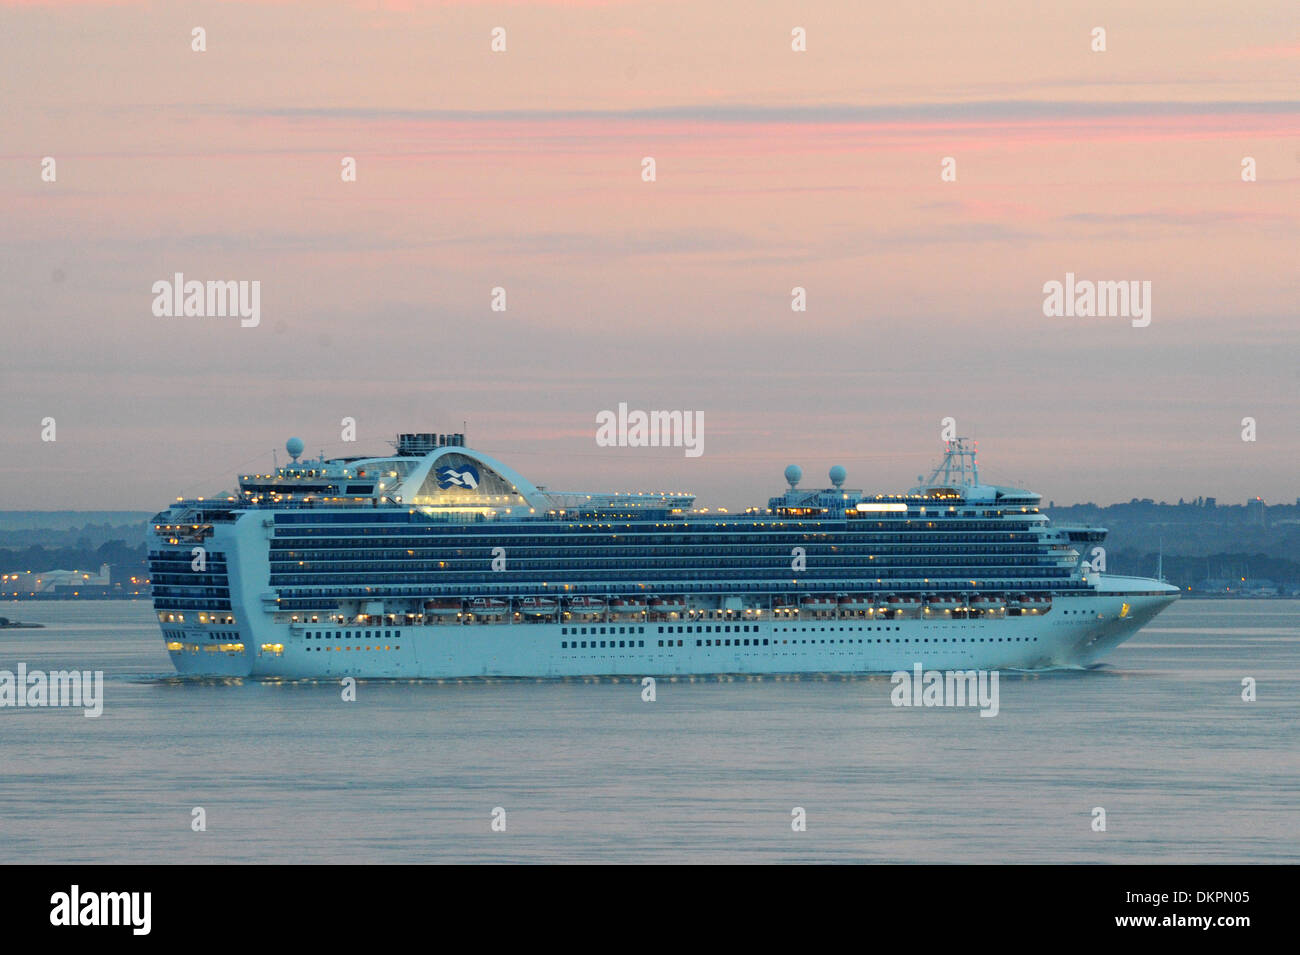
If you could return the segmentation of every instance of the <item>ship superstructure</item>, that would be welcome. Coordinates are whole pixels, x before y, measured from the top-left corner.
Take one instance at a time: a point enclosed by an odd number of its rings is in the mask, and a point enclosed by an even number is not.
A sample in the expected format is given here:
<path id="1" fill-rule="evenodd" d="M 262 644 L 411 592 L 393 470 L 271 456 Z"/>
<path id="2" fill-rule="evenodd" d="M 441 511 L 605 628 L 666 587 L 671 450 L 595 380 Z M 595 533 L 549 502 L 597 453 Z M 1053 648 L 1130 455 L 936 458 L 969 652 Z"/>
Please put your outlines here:
<path id="1" fill-rule="evenodd" d="M 401 434 L 388 456 L 302 459 L 302 441 L 289 440 L 290 464 L 266 474 L 241 475 L 239 495 L 220 500 L 181 500 L 155 517 L 150 557 L 155 607 L 170 656 L 181 674 L 325 678 L 344 676 L 417 678 L 895 671 L 921 661 L 936 668 L 1035 668 L 1089 664 L 1127 638 L 1177 597 L 1176 588 L 1156 580 L 1102 575 L 1089 561 L 1106 534 L 1102 528 L 1052 526 L 1035 492 L 980 483 L 973 447 L 961 438 L 946 444 L 943 463 L 924 481 L 904 494 L 871 494 L 845 487 L 846 470 L 832 467 L 829 488 L 804 489 L 799 467 L 786 468 L 787 489 L 764 506 L 734 515 L 697 509 L 692 494 L 555 492 L 538 487 L 500 461 L 465 446 L 464 434 Z"/>

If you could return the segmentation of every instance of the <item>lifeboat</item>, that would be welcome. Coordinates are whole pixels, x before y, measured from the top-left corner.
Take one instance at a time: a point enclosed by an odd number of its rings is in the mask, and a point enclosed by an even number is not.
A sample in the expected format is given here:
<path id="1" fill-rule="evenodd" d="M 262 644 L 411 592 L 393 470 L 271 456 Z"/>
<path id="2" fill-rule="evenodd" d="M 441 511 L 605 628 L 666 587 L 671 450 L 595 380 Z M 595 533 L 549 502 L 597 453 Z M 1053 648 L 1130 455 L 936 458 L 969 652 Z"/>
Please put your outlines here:
<path id="1" fill-rule="evenodd" d="M 898 595 L 890 595 L 885 602 L 885 609 L 894 617 L 914 616 L 920 613 L 922 602 L 920 596 Z"/>
<path id="2" fill-rule="evenodd" d="M 604 611 L 606 604 L 604 598 L 591 596 L 575 596 L 567 599 L 567 605 L 570 611 L 577 613 L 600 613 Z"/>
<path id="3" fill-rule="evenodd" d="M 687 604 L 683 598 L 675 596 L 652 597 L 649 602 L 649 609 L 656 613 L 685 613 Z"/>
<path id="4" fill-rule="evenodd" d="M 800 600 L 800 606 L 801 610 L 813 612 L 834 612 L 838 606 L 836 598 L 832 595 L 804 595 Z"/>
<path id="5" fill-rule="evenodd" d="M 938 613 L 951 612 L 963 608 L 964 604 L 959 596 L 948 594 L 927 596 L 925 604 L 926 609 L 932 613 Z"/>
<path id="6" fill-rule="evenodd" d="M 476 597 L 470 599 L 468 603 L 469 612 L 476 615 L 489 616 L 496 616 L 506 614 L 509 609 L 508 603 L 505 599 L 493 597 Z"/>
<path id="7" fill-rule="evenodd" d="M 518 610 L 522 613 L 528 615 L 553 615 L 558 607 L 558 599 L 550 597 L 529 596 L 518 599 Z"/>
<path id="8" fill-rule="evenodd" d="M 1000 596 L 992 594 L 976 594 L 970 598 L 970 605 L 971 609 L 987 612 L 992 612 L 1004 610 L 1007 605 Z"/>
<path id="9" fill-rule="evenodd" d="M 778 596 L 773 598 L 773 612 L 779 614 L 789 614 L 794 612 L 798 608 L 798 604 L 795 598 L 787 596 Z"/>
<path id="10" fill-rule="evenodd" d="M 423 606 L 426 613 L 438 615 L 449 614 L 457 614 L 461 612 L 462 608 L 462 600 L 458 598 L 452 599 L 437 599 L 425 601 Z"/>
<path id="11" fill-rule="evenodd" d="M 646 603 L 642 598 L 636 597 L 616 597 L 610 603 L 610 609 L 616 613 L 642 613 L 646 608 Z"/>
<path id="12" fill-rule="evenodd" d="M 1021 605 L 1025 613 L 1044 613 L 1050 610 L 1052 605 L 1052 599 L 1050 595 L 1033 595 L 1022 598 Z"/>
<path id="13" fill-rule="evenodd" d="M 840 594 L 837 600 L 839 609 L 846 612 L 869 611 L 873 608 L 873 601 L 869 596 L 860 594 Z"/>

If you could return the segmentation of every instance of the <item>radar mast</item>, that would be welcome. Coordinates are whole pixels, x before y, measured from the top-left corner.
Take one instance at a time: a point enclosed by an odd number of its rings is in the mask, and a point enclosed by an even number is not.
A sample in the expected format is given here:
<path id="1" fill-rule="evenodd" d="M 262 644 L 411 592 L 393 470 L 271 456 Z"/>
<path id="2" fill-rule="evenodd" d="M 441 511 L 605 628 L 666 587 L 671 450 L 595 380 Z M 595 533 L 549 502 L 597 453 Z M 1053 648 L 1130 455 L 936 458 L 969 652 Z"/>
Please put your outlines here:
<path id="1" fill-rule="evenodd" d="M 929 486 L 968 487 L 978 485 L 979 481 L 977 457 L 977 443 L 966 438 L 958 437 L 945 443 L 944 460 L 934 469 L 925 483 Z"/>

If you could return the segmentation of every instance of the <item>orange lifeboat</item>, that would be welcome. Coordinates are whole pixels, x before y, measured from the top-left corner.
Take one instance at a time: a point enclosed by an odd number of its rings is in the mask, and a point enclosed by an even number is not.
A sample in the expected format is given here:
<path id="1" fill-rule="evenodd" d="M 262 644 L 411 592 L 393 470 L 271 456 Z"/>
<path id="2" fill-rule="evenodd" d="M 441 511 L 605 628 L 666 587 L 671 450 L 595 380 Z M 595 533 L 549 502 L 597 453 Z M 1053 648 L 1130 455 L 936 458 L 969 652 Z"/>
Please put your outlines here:
<path id="1" fill-rule="evenodd" d="M 642 598 L 636 597 L 616 597 L 610 603 L 610 609 L 616 613 L 630 613 L 635 614 L 642 613 L 646 608 L 646 603 Z"/>
<path id="2" fill-rule="evenodd" d="M 1001 596 L 993 594 L 976 594 L 970 598 L 970 605 L 971 609 L 987 612 L 996 612 L 1005 609 L 1006 604 Z"/>
<path id="3" fill-rule="evenodd" d="M 926 609 L 932 613 L 950 613 L 963 607 L 960 597 L 950 594 L 941 594 L 939 595 L 932 595 L 926 598 Z"/>
<path id="4" fill-rule="evenodd" d="M 817 595 L 805 595 L 800 598 L 800 610 L 814 612 L 834 612 L 838 605 L 835 595 L 819 594 Z"/>
<path id="5" fill-rule="evenodd" d="M 508 601 L 504 599 L 495 597 L 476 597 L 469 600 L 468 607 L 469 612 L 475 615 L 488 616 L 498 616 L 507 613 L 509 609 Z"/>
<path id="6" fill-rule="evenodd" d="M 675 596 L 660 596 L 649 599 L 649 610 L 655 613 L 685 613 L 687 604 L 683 598 Z"/>
<path id="7" fill-rule="evenodd" d="M 838 606 L 841 611 L 849 612 L 868 611 L 872 609 L 873 603 L 870 596 L 861 594 L 840 594 L 837 600 Z"/>
<path id="8" fill-rule="evenodd" d="M 558 602 L 556 598 L 540 596 L 519 597 L 518 604 L 518 610 L 522 613 L 528 615 L 553 615 L 558 607 Z"/>
<path id="9" fill-rule="evenodd" d="M 907 595 L 891 595 L 888 599 L 888 606 L 895 617 L 917 616 L 920 612 L 922 607 L 922 601 L 919 596 Z"/>
<path id="10" fill-rule="evenodd" d="M 677 596 L 650 596 L 650 613 L 686 613 L 686 600 Z"/>
<path id="11" fill-rule="evenodd" d="M 570 611 L 576 613 L 600 613 L 604 611 L 606 604 L 604 598 L 592 596 L 575 596 L 567 599 L 567 605 Z"/>
<path id="12" fill-rule="evenodd" d="M 426 613 L 438 615 L 457 614 L 462 611 L 462 601 L 459 597 L 452 599 L 437 599 L 425 601 L 424 605 L 424 609 Z"/>

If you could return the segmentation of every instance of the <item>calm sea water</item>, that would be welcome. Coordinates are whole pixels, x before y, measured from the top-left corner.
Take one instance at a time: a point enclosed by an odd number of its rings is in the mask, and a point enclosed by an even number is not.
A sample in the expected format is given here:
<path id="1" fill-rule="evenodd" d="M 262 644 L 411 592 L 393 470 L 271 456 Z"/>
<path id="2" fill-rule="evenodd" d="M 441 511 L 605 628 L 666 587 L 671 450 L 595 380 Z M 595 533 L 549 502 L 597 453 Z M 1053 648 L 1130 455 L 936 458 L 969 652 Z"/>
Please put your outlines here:
<path id="1" fill-rule="evenodd" d="M 1001 676 L 1001 714 L 981 719 L 975 709 L 894 708 L 888 678 L 659 681 L 657 702 L 644 703 L 633 682 L 360 683 L 356 703 L 344 703 L 335 683 L 183 682 L 174 678 L 147 602 L 4 603 L 0 615 L 47 624 L 44 630 L 0 631 L 0 669 L 103 669 L 106 704 L 98 720 L 73 709 L 0 709 L 0 862 L 668 862 L 1300 862 L 1300 601 L 1181 601 L 1094 670 Z M 792 807 L 807 810 L 807 832 L 791 831 Z M 1242 702 L 1242 678 L 1257 679 L 1258 701 Z M 207 832 L 191 831 L 191 810 L 206 810 Z M 490 830 L 493 808 L 505 808 L 506 832 Z M 1093 832 L 1091 810 L 1107 811 L 1107 832 Z"/>

